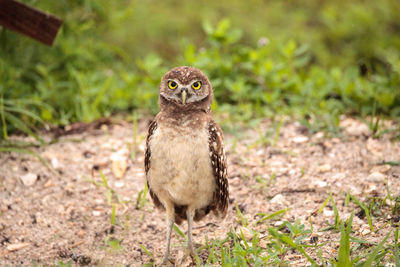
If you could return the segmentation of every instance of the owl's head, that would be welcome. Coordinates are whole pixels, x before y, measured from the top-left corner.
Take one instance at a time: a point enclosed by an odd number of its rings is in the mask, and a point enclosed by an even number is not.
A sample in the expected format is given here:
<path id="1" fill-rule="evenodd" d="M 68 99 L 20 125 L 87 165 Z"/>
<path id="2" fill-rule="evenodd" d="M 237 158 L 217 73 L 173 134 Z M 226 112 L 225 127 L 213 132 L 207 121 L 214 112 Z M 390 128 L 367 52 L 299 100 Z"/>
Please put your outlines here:
<path id="1" fill-rule="evenodd" d="M 183 109 L 202 109 L 208 112 L 210 109 L 213 97 L 213 89 L 206 75 L 196 68 L 185 66 L 177 67 L 169 71 L 162 77 L 159 89 L 159 96 L 161 109 L 173 106 L 174 108 Z"/>

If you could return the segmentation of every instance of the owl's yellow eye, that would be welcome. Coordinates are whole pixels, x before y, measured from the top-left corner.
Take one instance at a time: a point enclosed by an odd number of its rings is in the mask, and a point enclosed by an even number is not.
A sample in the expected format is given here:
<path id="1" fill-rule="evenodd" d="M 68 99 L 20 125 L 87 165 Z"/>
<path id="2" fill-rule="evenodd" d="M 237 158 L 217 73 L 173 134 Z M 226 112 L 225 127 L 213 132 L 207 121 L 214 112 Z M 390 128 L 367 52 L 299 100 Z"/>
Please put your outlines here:
<path id="1" fill-rule="evenodd" d="M 168 87 L 173 90 L 177 88 L 178 84 L 176 82 L 172 81 L 168 81 Z"/>
<path id="2" fill-rule="evenodd" d="M 198 81 L 196 83 L 195 81 L 192 85 L 192 88 L 196 90 L 200 89 L 201 87 L 201 83 L 202 82 Z"/>

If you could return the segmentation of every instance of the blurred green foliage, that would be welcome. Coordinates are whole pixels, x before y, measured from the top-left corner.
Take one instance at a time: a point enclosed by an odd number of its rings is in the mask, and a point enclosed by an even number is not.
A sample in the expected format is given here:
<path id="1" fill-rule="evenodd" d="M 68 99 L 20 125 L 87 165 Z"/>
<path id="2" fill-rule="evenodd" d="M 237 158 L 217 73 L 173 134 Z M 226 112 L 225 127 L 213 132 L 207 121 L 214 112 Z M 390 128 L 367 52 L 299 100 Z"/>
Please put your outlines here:
<path id="1" fill-rule="evenodd" d="M 340 114 L 360 115 L 381 114 L 395 118 L 400 118 L 400 4 L 398 0 L 311 1 L 302 2 L 291 0 L 279 1 L 235 0 L 209 1 L 138 1 L 130 0 L 110 1 L 24 0 L 30 5 L 50 12 L 62 18 L 64 22 L 54 46 L 50 48 L 10 31 L 0 28 L 0 82 L 2 138 L 6 138 L 8 132 L 18 129 L 27 133 L 38 123 L 65 124 L 76 121 L 88 121 L 117 112 L 134 110 L 157 112 L 158 82 L 166 70 L 178 65 L 192 65 L 200 68 L 209 76 L 214 88 L 216 100 L 214 107 L 215 112 L 226 112 L 240 120 L 247 121 L 256 117 L 290 114 L 315 128 L 337 129 Z"/>

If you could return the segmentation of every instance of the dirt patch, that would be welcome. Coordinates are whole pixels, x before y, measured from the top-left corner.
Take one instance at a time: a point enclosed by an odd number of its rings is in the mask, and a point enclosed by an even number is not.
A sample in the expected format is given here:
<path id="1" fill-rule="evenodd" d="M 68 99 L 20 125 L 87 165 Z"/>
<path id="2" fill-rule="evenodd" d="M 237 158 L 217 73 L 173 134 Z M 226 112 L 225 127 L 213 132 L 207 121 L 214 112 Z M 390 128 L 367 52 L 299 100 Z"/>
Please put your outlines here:
<path id="1" fill-rule="evenodd" d="M 139 266 L 151 260 L 144 247 L 158 259 L 162 256 L 165 240 L 165 213 L 155 209 L 148 195 L 145 202 L 140 201 L 145 182 L 143 163 L 144 142 L 148 120 L 139 122 L 136 135 L 131 124 L 123 123 L 107 125 L 81 133 L 61 137 L 57 143 L 35 149 L 36 153 L 50 162 L 55 172 L 44 166 L 36 156 L 14 153 L 0 153 L 0 265 L 53 265 L 70 261 L 78 265 L 121 265 Z M 400 194 L 400 167 L 382 163 L 400 160 L 400 143 L 390 141 L 390 133 L 374 140 L 365 124 L 350 118 L 343 118 L 340 137 L 328 137 L 323 133 L 308 134 L 298 123 L 284 122 L 277 138 L 272 134 L 270 138 L 265 133 L 276 132 L 277 128 L 271 122 L 265 121 L 254 129 L 234 134 L 225 134 L 229 164 L 230 196 L 231 205 L 226 219 L 222 222 L 210 216 L 195 224 L 194 237 L 196 242 L 204 244 L 206 239 L 224 238 L 231 227 L 236 229 L 240 224 L 237 217 L 236 205 L 251 224 L 260 218 L 259 213 L 270 213 L 283 209 L 290 208 L 280 220 L 297 221 L 309 227 L 312 221 L 315 236 L 328 243 L 322 250 L 324 255 L 337 254 L 339 233 L 321 231 L 334 221 L 333 205 L 328 204 L 321 212 L 317 212 L 331 192 L 342 218 L 348 217 L 352 211 L 360 212 L 356 205 L 344 205 L 347 191 L 362 201 L 370 197 L 396 196 Z M 354 218 L 353 229 L 356 235 L 372 242 L 380 241 L 392 227 L 390 222 L 398 220 L 390 211 L 393 205 L 388 198 L 384 215 L 373 217 L 373 226 L 380 231 L 370 231 L 366 217 L 360 214 Z M 172 256 L 179 259 L 185 242 L 183 238 L 174 233 L 172 241 Z M 301 265 L 307 263 L 300 253 L 293 251 L 293 263 Z M 389 129 L 395 123 L 387 122 Z M 180 227 L 186 231 L 186 223 Z M 279 220 L 269 223 L 278 224 Z"/>

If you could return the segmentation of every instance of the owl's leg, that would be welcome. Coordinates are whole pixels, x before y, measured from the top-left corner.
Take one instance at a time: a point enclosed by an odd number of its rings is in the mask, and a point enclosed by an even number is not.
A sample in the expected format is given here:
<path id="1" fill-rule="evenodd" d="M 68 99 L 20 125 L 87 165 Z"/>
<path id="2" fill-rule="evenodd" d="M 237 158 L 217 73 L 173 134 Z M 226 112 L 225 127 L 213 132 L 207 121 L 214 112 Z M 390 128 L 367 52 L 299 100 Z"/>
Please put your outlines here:
<path id="1" fill-rule="evenodd" d="M 171 235 L 174 222 L 174 205 L 171 203 L 169 203 L 165 205 L 166 209 L 167 219 L 166 218 L 167 224 L 166 244 L 166 248 L 162 261 L 162 265 L 170 262 L 169 256 L 170 248 Z"/>
<path id="2" fill-rule="evenodd" d="M 196 254 L 194 249 L 192 236 L 193 220 L 195 214 L 195 210 L 190 208 L 188 208 L 186 213 L 188 222 L 188 242 L 187 246 L 188 254 L 189 254 L 194 257 L 195 257 Z"/>

